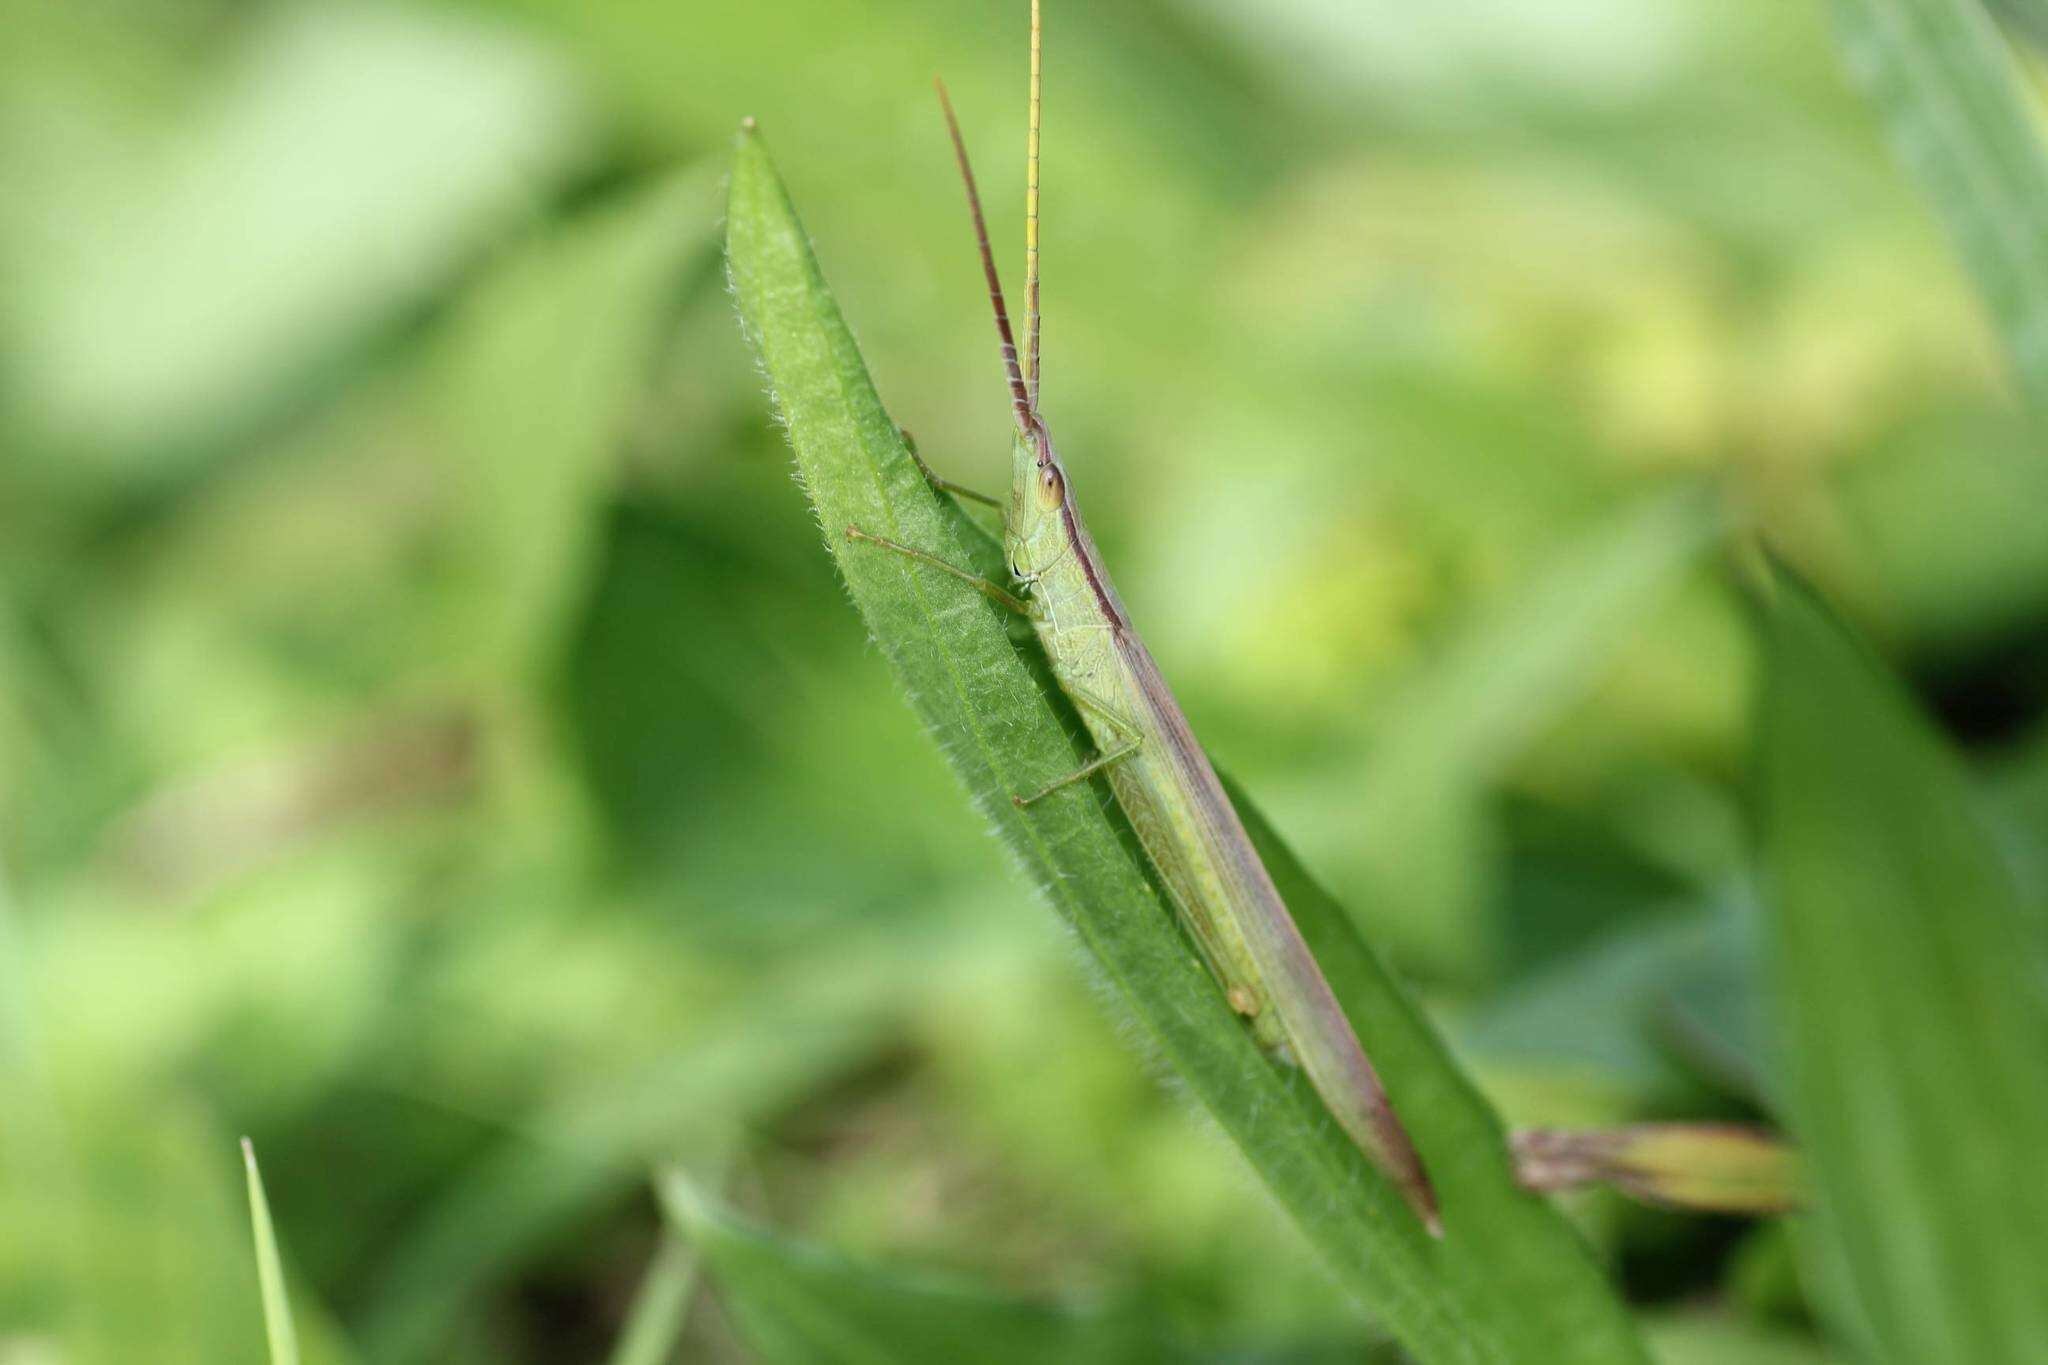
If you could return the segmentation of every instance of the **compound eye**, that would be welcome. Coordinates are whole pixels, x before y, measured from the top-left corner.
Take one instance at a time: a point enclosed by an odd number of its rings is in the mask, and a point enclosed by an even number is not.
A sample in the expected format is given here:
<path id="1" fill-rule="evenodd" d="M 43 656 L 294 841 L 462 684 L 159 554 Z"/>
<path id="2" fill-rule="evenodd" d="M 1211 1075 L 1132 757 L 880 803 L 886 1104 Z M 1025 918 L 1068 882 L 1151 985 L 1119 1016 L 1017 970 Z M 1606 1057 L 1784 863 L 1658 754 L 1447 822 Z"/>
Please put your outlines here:
<path id="1" fill-rule="evenodd" d="M 1048 464 L 1041 468 L 1039 478 L 1039 498 L 1042 506 L 1047 510 L 1054 510 L 1063 505 L 1065 498 L 1065 485 L 1063 476 L 1056 466 Z"/>

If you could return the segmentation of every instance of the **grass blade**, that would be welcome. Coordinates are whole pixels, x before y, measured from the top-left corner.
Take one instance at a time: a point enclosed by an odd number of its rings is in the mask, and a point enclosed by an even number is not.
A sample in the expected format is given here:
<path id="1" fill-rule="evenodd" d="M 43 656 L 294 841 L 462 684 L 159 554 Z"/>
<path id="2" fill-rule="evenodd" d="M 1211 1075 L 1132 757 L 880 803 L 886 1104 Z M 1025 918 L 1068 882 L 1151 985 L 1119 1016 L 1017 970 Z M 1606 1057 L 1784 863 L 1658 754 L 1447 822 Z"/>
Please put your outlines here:
<path id="1" fill-rule="evenodd" d="M 1896 1362 L 1967 1361 L 1982 1365 L 2041 1360 L 2048 1333 L 2048 1300 L 2039 1278 L 2048 1261 L 2048 1184 L 2040 1179 L 2041 1154 L 2048 1151 L 2048 958 L 2036 909 L 2024 903 L 1960 765 L 1847 633 L 1803 589 L 1784 585 L 1771 612 L 1767 673 L 1760 714 L 1762 831 L 1778 958 L 1777 1000 L 1787 1040 L 1792 1111 L 1820 1203 L 1823 1242 L 1842 1263 L 1887 1358 Z"/>
<path id="2" fill-rule="evenodd" d="M 688 1243 L 672 1232 L 664 1235 L 653 1262 L 633 1302 L 616 1347 L 609 1358 L 609 1365 L 661 1365 L 672 1358 L 685 1322 L 690 1296 L 697 1282 L 697 1256 Z"/>
<path id="3" fill-rule="evenodd" d="M 460 638 L 481 666 L 528 668 L 545 661 L 590 573 L 600 504 L 616 482 L 615 450 L 693 274 L 710 284 L 717 185 L 708 173 L 690 167 L 585 212 L 512 251 L 469 295 L 445 332 L 439 379 L 439 453 L 460 513 L 448 564 L 465 593 L 459 609 Z"/>
<path id="4" fill-rule="evenodd" d="M 299 1355 L 276 1237 L 252 1142 L 245 1137 L 241 1144 L 244 1157 L 253 1236 L 271 1365 L 298 1365 Z"/>
<path id="5" fill-rule="evenodd" d="M 2037 408 L 2048 407 L 2048 160 L 2039 141 L 2037 117 L 2013 55 L 1979 0 L 1834 0 L 1848 70 L 1882 117 L 1898 154 L 1921 184 L 1974 277 L 2003 335 L 2023 394 Z"/>
<path id="6" fill-rule="evenodd" d="M 739 137 L 728 217 L 728 257 L 740 309 L 784 416 L 801 475 L 848 588 L 879 646 L 975 800 L 1054 908 L 1074 929 L 1146 1033 L 1347 1283 L 1421 1362 L 1635 1362 L 1642 1358 L 1630 1324 L 1576 1237 L 1541 1203 L 1514 1188 L 1500 1125 L 1333 905 L 1299 890 L 1299 868 L 1274 860 L 1273 873 L 1422 1148 L 1443 1197 L 1446 1237 L 1436 1244 L 1324 1111 L 1304 1081 L 1271 1063 L 1232 1014 L 1159 894 L 1128 828 L 1107 802 L 1056 802 L 1022 813 L 1008 799 L 1072 769 L 1078 756 L 1071 712 L 993 607 L 970 588 L 891 555 L 862 553 L 843 538 L 852 523 L 965 564 L 986 551 L 964 514 L 934 494 L 900 443 L 759 138 L 749 129 Z"/>

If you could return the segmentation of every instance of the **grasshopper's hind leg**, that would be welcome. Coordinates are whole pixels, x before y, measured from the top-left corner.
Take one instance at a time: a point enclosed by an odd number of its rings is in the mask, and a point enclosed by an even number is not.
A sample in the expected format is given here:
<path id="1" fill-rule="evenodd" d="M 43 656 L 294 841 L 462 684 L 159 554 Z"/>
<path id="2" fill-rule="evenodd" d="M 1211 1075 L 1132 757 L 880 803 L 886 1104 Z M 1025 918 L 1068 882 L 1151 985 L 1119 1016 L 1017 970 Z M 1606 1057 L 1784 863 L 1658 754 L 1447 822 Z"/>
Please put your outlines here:
<path id="1" fill-rule="evenodd" d="M 1031 608 L 1023 599 L 992 582 L 926 551 L 884 537 L 876 536 L 854 526 L 849 526 L 845 532 L 849 540 L 872 544 L 931 566 L 961 580 L 997 604 L 1019 615 L 1030 616 Z"/>

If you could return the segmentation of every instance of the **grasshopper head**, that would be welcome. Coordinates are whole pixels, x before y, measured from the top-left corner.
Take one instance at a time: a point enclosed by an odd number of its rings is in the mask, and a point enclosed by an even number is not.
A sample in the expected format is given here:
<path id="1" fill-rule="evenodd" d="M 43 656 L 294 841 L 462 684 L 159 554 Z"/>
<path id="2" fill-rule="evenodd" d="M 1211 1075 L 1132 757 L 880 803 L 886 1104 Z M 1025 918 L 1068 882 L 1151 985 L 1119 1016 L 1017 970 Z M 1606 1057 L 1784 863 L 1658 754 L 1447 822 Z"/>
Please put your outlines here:
<path id="1" fill-rule="evenodd" d="M 1067 496 L 1066 478 L 1042 421 L 1033 415 L 1029 432 L 1020 430 L 1013 443 L 1013 478 L 1005 522 L 1005 549 L 1011 571 L 1019 580 L 1033 580 L 1051 566 L 1067 548 L 1068 537 L 1064 514 Z"/>

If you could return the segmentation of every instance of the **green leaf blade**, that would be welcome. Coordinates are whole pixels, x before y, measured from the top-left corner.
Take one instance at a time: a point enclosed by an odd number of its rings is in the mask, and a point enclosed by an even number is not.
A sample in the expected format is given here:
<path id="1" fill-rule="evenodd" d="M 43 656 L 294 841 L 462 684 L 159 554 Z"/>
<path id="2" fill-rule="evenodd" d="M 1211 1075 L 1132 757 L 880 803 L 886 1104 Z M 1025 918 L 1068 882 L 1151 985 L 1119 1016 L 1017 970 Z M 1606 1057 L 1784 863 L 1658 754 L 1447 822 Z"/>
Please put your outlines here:
<path id="1" fill-rule="evenodd" d="M 1636 1336 L 1593 1269 L 1579 1236 L 1546 1202 L 1522 1189 L 1516 1181 L 1507 1136 L 1500 1119 L 1445 1048 L 1429 1021 L 1406 997 L 1370 945 L 1358 936 L 1347 911 L 1314 879 L 1237 784 L 1225 774 L 1224 782 L 1267 868 L 1360 1037 L 1368 1039 L 1376 1062 L 1387 1075 L 1402 1077 L 1401 1114 L 1429 1160 L 1449 1229 L 1466 1231 L 1440 1260 L 1440 1271 L 1473 1299 L 1501 1299 L 1552 1315 L 1558 1360 L 1638 1360 Z M 1525 1326 L 1516 1330 L 1533 1343 L 1541 1335 Z"/>
<path id="2" fill-rule="evenodd" d="M 2040 1155 L 2048 1149 L 2048 1002 L 2041 987 L 2047 962 L 2036 909 L 2024 903 L 1960 765 L 1840 626 L 1800 588 L 1784 586 L 1771 615 L 1769 662 L 1760 718 L 1762 827 L 1778 954 L 1777 1001 L 1788 1046 L 1793 1111 L 1820 1197 L 1825 1244 L 1845 1264 L 1862 1310 L 1892 1361 L 2038 1362 L 2048 1338 L 2048 1296 L 2040 1293 L 2039 1268 L 2048 1264 L 2048 1189 L 2040 1179 Z"/>
<path id="3" fill-rule="evenodd" d="M 654 1259 L 636 1295 L 608 1365 L 660 1365 L 672 1359 L 686 1323 L 690 1297 L 697 1280 L 697 1256 L 691 1247 L 672 1231 L 661 1240 Z"/>
<path id="4" fill-rule="evenodd" d="M 244 1159 L 254 1247 L 271 1365 L 298 1365 L 299 1354 L 276 1236 L 252 1142 L 245 1137 L 241 1143 Z"/>
<path id="5" fill-rule="evenodd" d="M 1635 1362 L 1643 1359 L 1630 1324 L 1579 1242 L 1546 1207 L 1510 1188 L 1500 1127 L 1420 1020 L 1368 958 L 1331 966 L 1333 936 L 1357 942 L 1341 911 L 1321 914 L 1315 931 L 1300 905 L 1295 911 L 1405 1116 L 1411 1108 L 1446 1207 L 1447 1236 L 1436 1243 L 1330 1119 L 1304 1080 L 1273 1065 L 1230 1011 L 1156 887 L 1127 826 L 1100 792 L 1083 789 L 1020 813 L 1008 799 L 1073 769 L 1078 755 L 1070 711 L 995 608 L 963 583 L 844 538 L 849 525 L 920 547 L 958 565 L 986 558 L 988 545 L 970 520 L 932 491 L 900 443 L 758 136 L 747 130 L 738 141 L 728 217 L 728 259 L 741 314 L 777 398 L 804 483 L 851 596 L 922 718 L 981 808 L 1054 908 L 1075 929 L 1134 1016 L 1352 1290 L 1422 1362 Z"/>
<path id="6" fill-rule="evenodd" d="M 690 167 L 582 214 L 510 252 L 453 317 L 439 355 L 438 444 L 443 476 L 460 491 L 455 534 L 448 553 L 455 594 L 446 631 L 477 670 L 541 668 L 592 568 L 598 508 L 617 482 L 614 452 L 690 275 L 708 269 L 714 244 L 716 185 L 709 174 Z"/>
<path id="7" fill-rule="evenodd" d="M 2013 55 L 1979 0 L 1834 0 L 1848 72 L 1881 116 L 1899 156 L 1920 182 L 1984 296 L 2011 355 L 2020 390 L 2035 408 L 2048 408 L 2048 155 L 2041 146 L 2038 116 Z"/>

